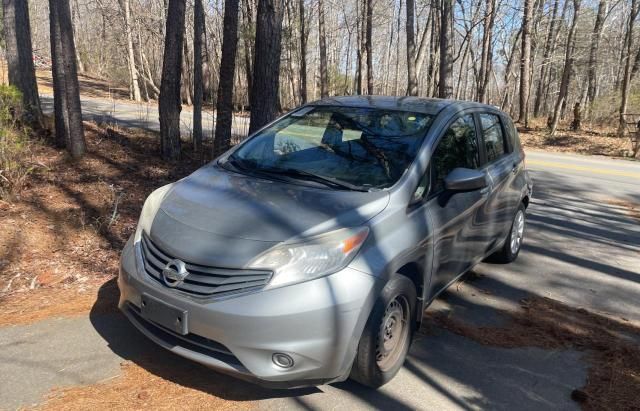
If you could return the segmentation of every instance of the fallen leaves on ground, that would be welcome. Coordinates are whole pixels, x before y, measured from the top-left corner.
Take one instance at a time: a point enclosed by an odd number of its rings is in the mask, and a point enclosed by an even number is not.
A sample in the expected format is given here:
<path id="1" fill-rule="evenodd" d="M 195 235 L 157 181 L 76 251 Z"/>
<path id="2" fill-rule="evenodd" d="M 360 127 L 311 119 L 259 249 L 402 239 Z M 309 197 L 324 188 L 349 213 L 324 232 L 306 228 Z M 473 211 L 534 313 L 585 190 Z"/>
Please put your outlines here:
<path id="1" fill-rule="evenodd" d="M 519 129 L 520 138 L 525 149 L 535 149 L 556 152 L 576 153 L 590 155 L 599 155 L 617 157 L 626 157 L 630 155 L 631 149 L 631 143 L 628 137 L 618 137 L 615 130 L 598 128 L 599 129 L 593 129 L 585 127 L 580 131 L 571 131 L 567 129 L 559 129 L 553 137 L 549 137 L 549 130 L 534 123 L 530 129 Z"/>
<path id="2" fill-rule="evenodd" d="M 632 324 L 624 319 L 616 319 L 591 312 L 582 308 L 573 308 L 551 299 L 538 297 L 532 297 L 522 301 L 520 311 L 503 313 L 511 320 L 503 327 L 476 327 L 450 315 L 439 313 L 428 316 L 426 325 L 441 327 L 459 335 L 467 337 L 481 344 L 506 348 L 527 347 L 537 347 L 545 349 L 573 349 L 585 352 L 590 365 L 586 386 L 575 389 L 571 396 L 587 410 L 613 409 L 618 410 L 640 409 L 640 400 L 637 395 L 640 391 L 640 326 Z"/>
<path id="3" fill-rule="evenodd" d="M 640 221 L 640 206 L 627 201 L 615 200 L 609 200 L 608 203 L 614 206 L 622 208 L 629 216 L 639 221 Z"/>
<path id="4" fill-rule="evenodd" d="M 75 162 L 70 160 L 65 151 L 50 146 L 45 137 L 32 143 L 33 161 L 42 165 L 28 179 L 26 189 L 11 201 L 0 201 L 0 219 L 3 228 L 0 232 L 0 310 L 3 314 L 0 324 L 14 324 L 35 321 L 51 315 L 65 315 L 89 311 L 99 287 L 117 275 L 120 251 L 135 228 L 140 209 L 147 195 L 156 188 L 187 175 L 202 163 L 187 157 L 178 163 L 159 161 L 157 135 L 150 132 L 121 129 L 107 125 L 84 123 L 88 150 L 84 158 Z"/>
<path id="5" fill-rule="evenodd" d="M 54 390 L 50 395 L 48 400 L 38 407 L 39 410 L 96 410 L 107 409 L 130 410 L 150 409 L 157 410 L 174 410 L 178 409 L 199 410 L 242 410 L 252 408 L 251 402 L 241 402 L 226 400 L 208 393 L 204 390 L 174 383 L 150 372 L 130 362 L 125 362 L 122 367 L 122 375 L 95 384 Z"/>

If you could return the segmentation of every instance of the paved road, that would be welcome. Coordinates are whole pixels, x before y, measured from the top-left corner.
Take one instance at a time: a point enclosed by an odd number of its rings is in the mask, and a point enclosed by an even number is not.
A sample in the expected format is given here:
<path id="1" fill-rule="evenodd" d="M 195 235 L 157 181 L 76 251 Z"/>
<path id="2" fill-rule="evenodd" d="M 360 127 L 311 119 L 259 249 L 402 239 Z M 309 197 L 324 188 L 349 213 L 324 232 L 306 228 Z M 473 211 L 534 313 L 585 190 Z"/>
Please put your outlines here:
<path id="1" fill-rule="evenodd" d="M 502 349 L 480 345 L 467 339 L 436 329 L 420 336 L 413 345 L 406 365 L 392 382 L 378 391 L 368 391 L 351 382 L 302 390 L 286 391 L 266 390 L 222 376 L 169 354 L 149 343 L 118 314 L 91 313 L 88 317 L 52 319 L 31 325 L 0 328 L 0 408 L 15 408 L 39 402 L 53 386 L 93 383 L 119 375 L 119 363 L 125 358 L 170 381 L 200 389 L 200 385 L 184 381 L 175 370 L 188 367 L 196 377 L 217 382 L 211 394 L 235 401 L 250 402 L 263 409 L 531 409 L 578 409 L 569 397 L 572 390 L 585 384 L 588 367 L 581 353 L 573 351 L 548 351 L 534 348 Z M 516 262 L 510 265 L 481 264 L 475 269 L 478 279 L 448 292 L 430 310 L 445 309 L 478 325 L 500 325 L 504 320 L 496 310 L 514 308 L 523 297 L 532 295 L 551 297 L 572 306 L 585 308 L 640 323 L 640 224 L 630 216 L 624 204 L 640 205 L 640 162 L 529 151 L 526 161 L 535 181 L 535 197 L 529 208 L 525 246 Z"/>
<path id="2" fill-rule="evenodd" d="M 150 129 L 148 130 L 159 131 L 159 115 L 156 103 L 130 103 L 117 100 L 109 100 L 86 97 L 82 97 L 83 118 L 88 121 L 115 124 L 125 127 Z M 249 118 L 236 116 L 233 119 L 232 130 L 233 136 L 244 137 L 248 134 Z M 190 108 L 184 108 L 181 113 L 181 129 L 184 137 L 190 136 L 192 131 L 192 112 Z M 211 112 L 204 110 L 203 115 L 203 133 L 205 138 L 211 138 L 215 120 Z M 43 111 L 49 114 L 53 112 L 53 95 L 42 94 L 41 101 Z"/>

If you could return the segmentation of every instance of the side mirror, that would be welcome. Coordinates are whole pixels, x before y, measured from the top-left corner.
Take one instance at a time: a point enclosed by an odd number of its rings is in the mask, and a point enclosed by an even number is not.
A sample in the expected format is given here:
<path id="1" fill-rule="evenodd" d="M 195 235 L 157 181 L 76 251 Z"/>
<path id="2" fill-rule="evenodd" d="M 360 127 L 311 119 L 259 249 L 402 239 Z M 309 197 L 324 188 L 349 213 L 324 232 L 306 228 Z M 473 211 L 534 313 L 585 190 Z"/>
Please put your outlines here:
<path id="1" fill-rule="evenodd" d="M 445 189 L 452 191 L 473 191 L 487 187 L 486 175 L 481 171 L 465 168 L 455 168 L 444 178 Z"/>

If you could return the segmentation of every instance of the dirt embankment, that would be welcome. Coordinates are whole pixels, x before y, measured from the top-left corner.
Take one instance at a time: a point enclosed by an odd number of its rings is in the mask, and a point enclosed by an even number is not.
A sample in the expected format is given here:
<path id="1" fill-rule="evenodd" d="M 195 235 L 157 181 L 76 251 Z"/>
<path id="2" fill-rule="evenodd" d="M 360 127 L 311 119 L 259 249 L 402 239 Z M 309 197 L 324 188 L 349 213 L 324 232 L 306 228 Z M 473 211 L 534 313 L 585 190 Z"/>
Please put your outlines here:
<path id="1" fill-rule="evenodd" d="M 614 157 L 630 157 L 632 145 L 628 136 L 619 137 L 614 128 L 596 127 L 591 127 L 585 126 L 579 131 L 572 131 L 568 129 L 568 126 L 559 128 L 555 136 L 549 137 L 549 130 L 538 120 L 532 120 L 531 128 L 527 129 L 519 128 L 519 132 L 522 143 L 525 149 L 532 149 L 556 152 L 575 153 L 587 155 L 598 155 Z"/>
<path id="2" fill-rule="evenodd" d="M 33 142 L 33 157 L 29 160 L 35 167 L 25 190 L 10 202 L 0 200 L 0 219 L 3 228 L 0 232 L 0 312 L 0 325 L 29 322 L 54 315 L 66 315 L 88 311 L 94 303 L 97 289 L 107 281 L 117 275 L 120 251 L 135 227 L 143 201 L 153 189 L 182 177 L 197 168 L 200 163 L 188 158 L 176 164 L 159 161 L 156 135 L 152 133 L 124 130 L 85 123 L 88 155 L 79 162 L 71 162 L 64 151 L 51 147 L 45 142 Z"/>

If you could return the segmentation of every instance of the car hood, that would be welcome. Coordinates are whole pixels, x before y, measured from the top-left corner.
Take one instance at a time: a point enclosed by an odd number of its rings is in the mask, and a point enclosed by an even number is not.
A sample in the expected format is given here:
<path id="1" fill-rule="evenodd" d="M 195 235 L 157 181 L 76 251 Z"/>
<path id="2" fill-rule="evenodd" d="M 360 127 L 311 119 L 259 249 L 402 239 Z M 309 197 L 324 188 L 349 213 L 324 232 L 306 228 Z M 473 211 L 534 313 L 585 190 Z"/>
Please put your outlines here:
<path id="1" fill-rule="evenodd" d="M 237 265 L 244 255 L 253 257 L 277 243 L 298 237 L 318 234 L 340 227 L 353 227 L 361 225 L 382 211 L 388 205 L 389 195 L 386 191 L 364 192 L 325 189 L 258 178 L 228 171 L 214 165 L 208 165 L 176 183 L 163 199 L 151 227 L 151 237 L 175 256 L 187 259 L 195 263 L 211 264 L 211 258 L 218 264 L 226 260 L 227 264 Z"/>

